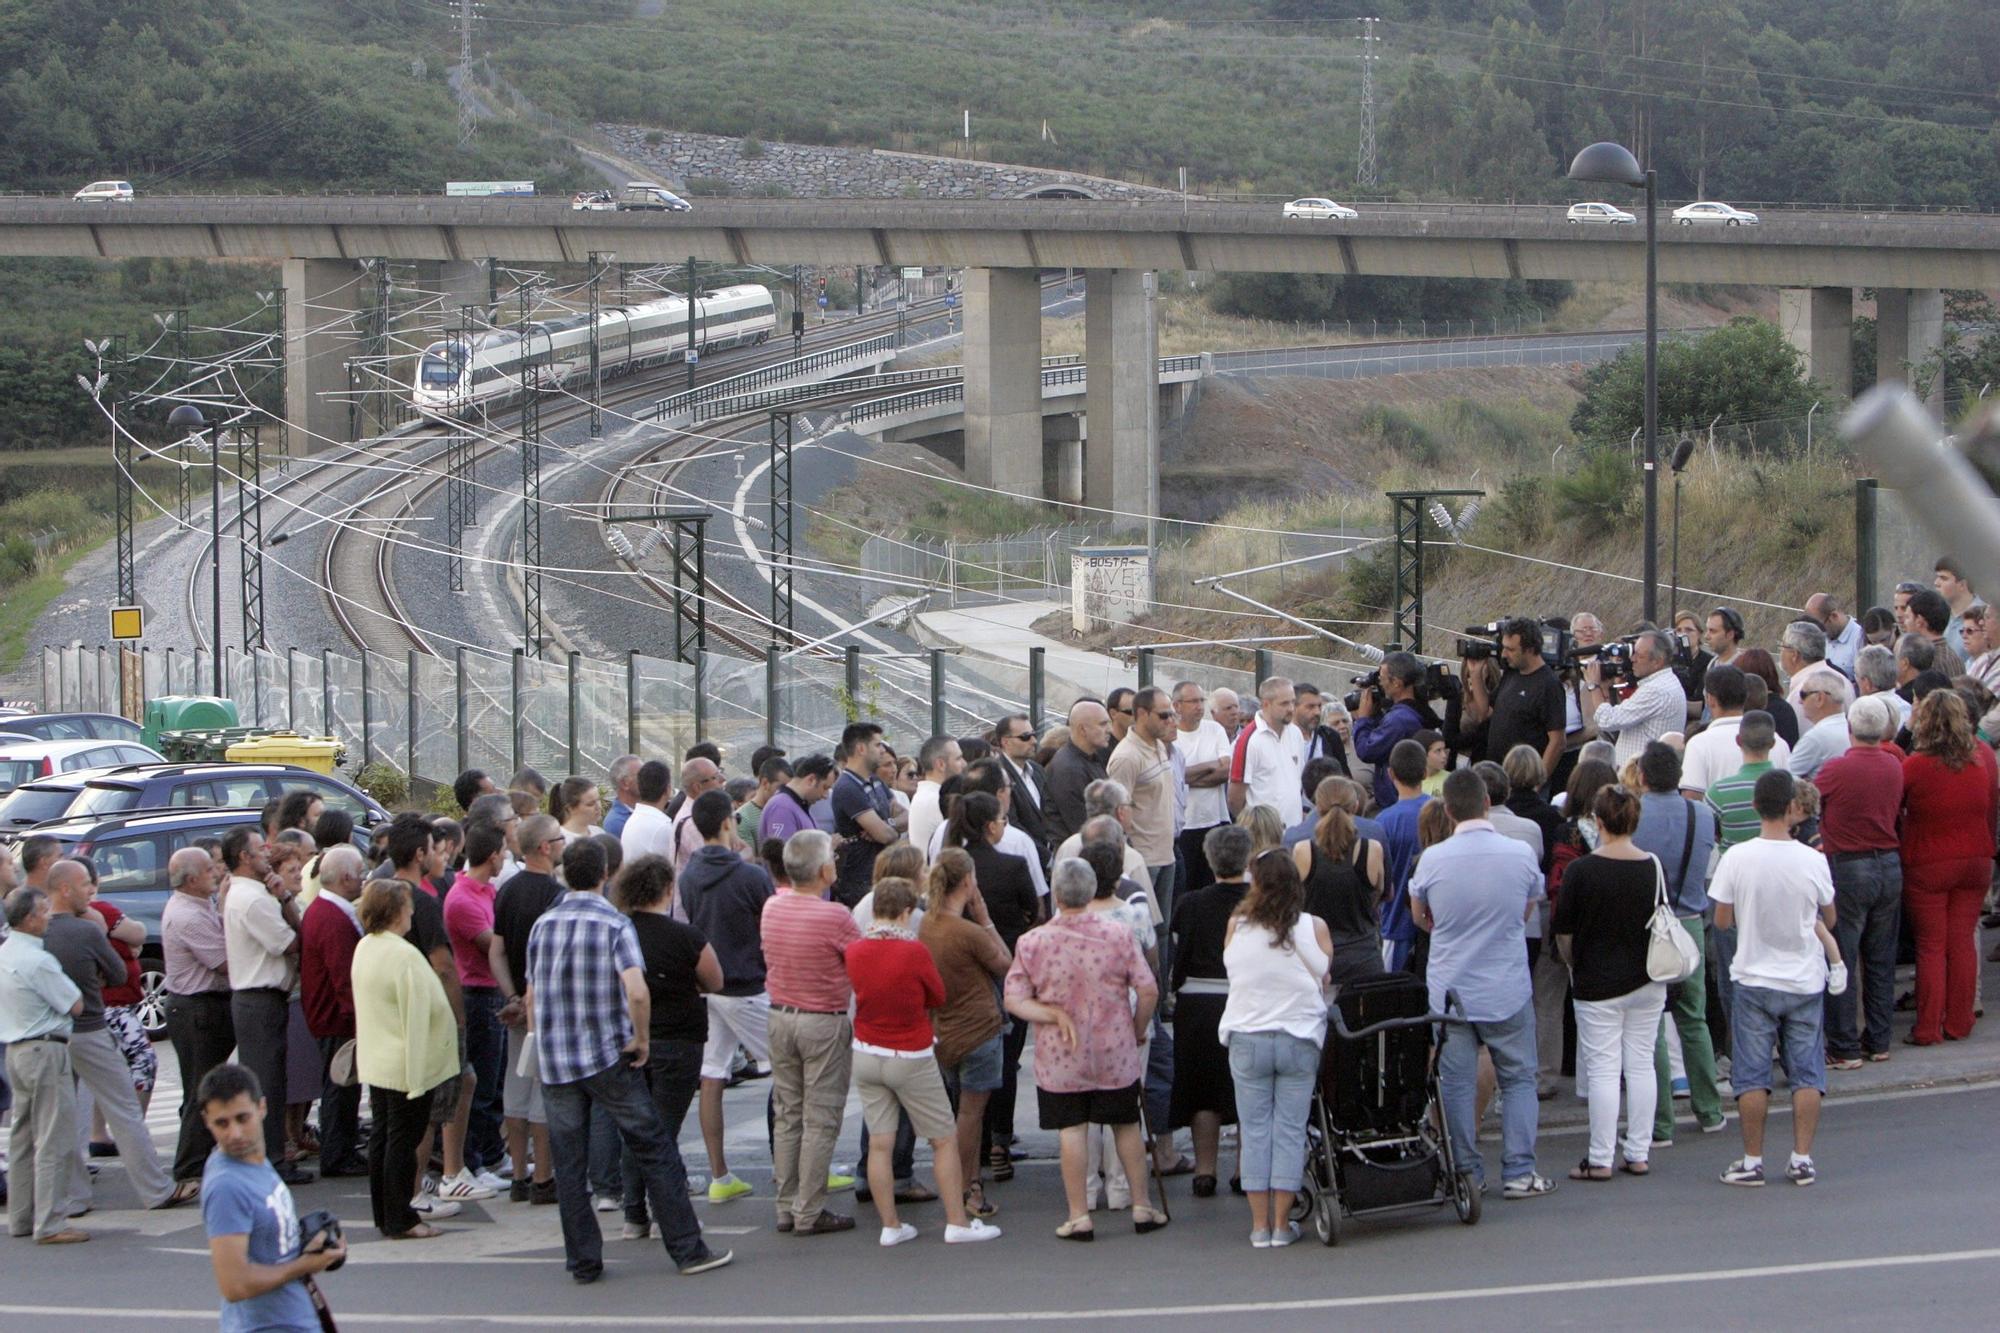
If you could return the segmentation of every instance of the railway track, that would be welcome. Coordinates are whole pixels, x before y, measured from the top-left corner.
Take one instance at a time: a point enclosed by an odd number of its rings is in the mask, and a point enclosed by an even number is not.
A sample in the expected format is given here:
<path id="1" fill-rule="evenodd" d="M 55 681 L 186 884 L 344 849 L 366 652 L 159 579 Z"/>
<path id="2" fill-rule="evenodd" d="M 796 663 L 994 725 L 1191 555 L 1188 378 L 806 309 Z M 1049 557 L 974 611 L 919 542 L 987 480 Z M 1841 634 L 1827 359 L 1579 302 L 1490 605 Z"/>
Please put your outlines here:
<path id="1" fill-rule="evenodd" d="M 308 464 L 265 493 L 266 500 L 283 496 L 291 506 L 314 516 L 307 523 L 331 526 L 318 566 L 322 593 L 334 621 L 353 645 L 368 651 L 400 654 L 411 648 L 432 656 L 438 651 L 403 611 L 394 586 L 394 551 L 403 538 L 403 524 L 449 476 L 442 465 L 452 431 L 433 425 L 396 437 L 392 443 L 379 440 L 346 447 Z M 752 350 L 748 356 L 720 355 L 705 364 L 698 383 L 731 377 L 791 360 L 795 352 L 781 340 Z M 187 621 L 197 650 L 209 647 L 200 602 L 209 562 L 215 558 L 215 538 L 210 534 L 195 553 L 186 582 Z M 803 349 L 848 342 L 895 327 L 899 315 L 892 310 L 808 333 Z M 634 375 L 604 401 L 614 409 L 654 399 L 665 382 L 685 376 L 685 366 L 677 364 Z M 401 474 L 351 500 L 338 498 L 353 467 L 370 460 L 397 467 Z M 588 413 L 588 406 L 569 400 L 545 400 L 541 417 L 545 429 L 570 423 Z M 938 300 L 908 306 L 903 318 L 929 318 L 944 307 Z M 473 464 L 507 446 L 491 443 L 474 446 Z M 240 529 L 241 515 L 225 520 L 223 538 Z M 322 500 L 334 503 L 330 511 L 315 508 Z"/>

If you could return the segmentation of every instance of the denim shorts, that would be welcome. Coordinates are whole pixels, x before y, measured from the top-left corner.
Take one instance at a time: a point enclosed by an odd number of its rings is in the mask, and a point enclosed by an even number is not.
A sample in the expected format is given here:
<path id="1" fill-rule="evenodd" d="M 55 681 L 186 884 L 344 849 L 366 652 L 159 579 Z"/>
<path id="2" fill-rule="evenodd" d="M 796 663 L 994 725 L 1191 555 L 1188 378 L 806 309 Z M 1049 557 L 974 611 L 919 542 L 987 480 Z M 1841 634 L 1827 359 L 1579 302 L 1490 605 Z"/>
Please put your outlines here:
<path id="1" fill-rule="evenodd" d="M 947 1081 L 961 1090 L 975 1092 L 996 1092 L 1003 1086 L 1003 1032 L 997 1034 L 968 1053 L 955 1065 L 944 1071 Z"/>
<path id="2" fill-rule="evenodd" d="M 1823 1031 L 1824 994 L 1799 994 L 1740 984 L 1736 985 L 1731 1034 L 1732 1044 L 1731 1084 L 1737 1097 L 1748 1091 L 1771 1090 L 1773 1057 L 1781 1040 L 1789 1081 L 1794 1091 L 1802 1089 L 1826 1090 Z"/>

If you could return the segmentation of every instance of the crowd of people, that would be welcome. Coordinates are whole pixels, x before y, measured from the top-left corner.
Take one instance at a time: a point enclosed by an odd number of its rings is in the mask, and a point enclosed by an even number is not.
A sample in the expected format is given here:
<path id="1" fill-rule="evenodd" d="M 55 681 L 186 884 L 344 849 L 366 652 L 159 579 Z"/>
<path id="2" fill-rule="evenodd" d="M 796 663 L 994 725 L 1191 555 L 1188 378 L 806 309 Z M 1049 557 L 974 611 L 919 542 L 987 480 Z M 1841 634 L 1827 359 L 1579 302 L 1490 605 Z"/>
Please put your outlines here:
<path id="1" fill-rule="evenodd" d="M 95 895 L 91 866 L 32 836 L 0 864 L 9 936 L 0 949 L 0 1032 L 13 1099 L 11 1232 L 49 1245 L 86 1241 L 93 1156 L 115 1153 L 147 1207 L 201 1203 L 227 1308 L 275 1327 L 310 1327 L 311 1277 L 345 1254 L 336 1229 L 301 1227 L 288 1187 L 322 1175 L 367 1177 L 374 1228 L 395 1241 L 432 1238 L 469 1201 L 555 1206 L 569 1274 L 587 1284 L 603 1273 L 601 1214 L 621 1213 L 624 1240 L 658 1237 L 682 1274 L 730 1263 L 703 1240 L 679 1143 L 695 1109 L 712 1206 L 761 1192 L 731 1166 L 724 1089 L 768 1076 L 772 1225 L 795 1238 L 856 1229 L 830 1202 L 849 1188 L 874 1208 L 884 1248 L 918 1239 L 915 1204 L 940 1202 L 945 1244 L 989 1242 L 1017 1156 L 1020 1065 L 1032 1034 L 1036 1123 L 1059 1136 L 1064 1241 L 1091 1241 L 1108 1207 L 1145 1235 L 1169 1224 L 1165 1181 L 1245 1196 L 1255 1248 L 1289 1246 L 1332 995 L 1389 971 L 1422 976 L 1442 1024 L 1436 1076 L 1455 1161 L 1486 1189 L 1477 1127 L 1498 1098 L 1501 1198 L 1531 1200 L 1557 1189 L 1536 1151 L 1540 1107 L 1568 1076 L 1588 1106 L 1589 1143 L 1570 1181 L 1646 1175 L 1689 1117 L 1703 1134 L 1725 1129 L 1724 1095 L 1738 1105 L 1742 1151 L 1720 1178 L 1761 1186 L 1767 1104 L 1781 1072 L 1794 1110 L 1786 1179 L 1807 1186 L 1826 1075 L 1890 1058 L 1895 1010 L 1913 1006 L 1912 1045 L 1965 1039 L 1978 1015 L 1978 936 L 1994 873 L 2000 641 L 1956 565 L 1939 560 L 1933 586 L 1899 584 L 1893 609 L 1856 616 L 1817 592 L 1772 653 L 1749 645 L 1732 608 L 1635 629 L 1621 674 L 1597 616 L 1503 622 L 1492 654 L 1470 648 L 1442 717 L 1417 656 L 1393 651 L 1348 706 L 1314 685 L 1271 676 L 1249 701 L 1187 680 L 1081 700 L 1049 731 L 1014 713 L 974 737 L 932 736 L 900 758 L 870 721 L 848 725 L 831 755 L 759 749 L 733 779 L 714 744 L 695 745 L 679 767 L 629 754 L 596 779 L 463 773 L 453 786 L 462 819 L 398 814 L 360 851 L 351 820 L 301 793 L 220 839 L 174 852 L 162 925 L 168 1025 L 184 1091 L 172 1160 L 156 1155 L 143 1121 L 157 1066 L 134 1011 L 139 928 Z M 1669 916 L 1693 943 L 1693 972 L 1663 983 L 1651 954 Z M 858 1182 L 833 1166 L 850 1090 L 862 1105 Z M 930 1142 L 934 1188 L 916 1174 L 917 1138 Z M 1895 995 L 1902 954 L 1916 961 L 1913 995 Z M 1551 623 L 1580 651 L 1545 659 Z"/>

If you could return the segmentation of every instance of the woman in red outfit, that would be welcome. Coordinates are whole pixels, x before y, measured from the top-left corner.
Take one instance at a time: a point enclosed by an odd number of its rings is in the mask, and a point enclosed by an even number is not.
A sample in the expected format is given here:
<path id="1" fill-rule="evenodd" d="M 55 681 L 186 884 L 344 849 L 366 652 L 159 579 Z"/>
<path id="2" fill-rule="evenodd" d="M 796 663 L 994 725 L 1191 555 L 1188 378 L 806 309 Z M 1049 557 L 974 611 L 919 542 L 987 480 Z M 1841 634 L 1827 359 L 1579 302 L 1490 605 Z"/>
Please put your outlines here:
<path id="1" fill-rule="evenodd" d="M 1972 1032 L 1977 956 L 1974 931 L 1990 880 L 1995 852 L 1996 784 L 2000 779 L 1993 752 L 1977 740 L 1966 703 L 1955 691 L 1940 689 L 1926 696 L 1912 712 L 1914 752 L 1905 760 L 1901 844 L 1904 880 L 1904 906 L 1915 933 L 1917 961 L 1917 1022 L 1908 1042 L 1919 1046 L 1966 1038 Z"/>

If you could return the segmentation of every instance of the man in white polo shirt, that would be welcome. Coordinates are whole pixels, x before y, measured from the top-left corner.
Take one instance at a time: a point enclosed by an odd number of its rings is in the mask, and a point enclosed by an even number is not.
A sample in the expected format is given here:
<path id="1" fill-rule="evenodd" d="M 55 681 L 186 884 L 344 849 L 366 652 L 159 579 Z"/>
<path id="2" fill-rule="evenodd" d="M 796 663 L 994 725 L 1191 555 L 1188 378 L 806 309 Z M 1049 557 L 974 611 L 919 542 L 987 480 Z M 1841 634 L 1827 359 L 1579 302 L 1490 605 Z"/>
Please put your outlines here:
<path id="1" fill-rule="evenodd" d="M 1680 788 L 1691 800 L 1702 801 L 1713 784 L 1740 771 L 1744 760 L 1736 739 L 1746 702 L 1746 680 L 1741 668 L 1720 662 L 1709 666 L 1704 678 L 1704 696 L 1711 720 L 1705 729 L 1685 743 Z M 1791 748 L 1779 737 L 1769 758 L 1775 767 L 1786 767 Z"/>
<path id="2" fill-rule="evenodd" d="M 1275 676 L 1266 679 L 1258 689 L 1260 707 L 1253 725 L 1255 729 L 1245 753 L 1244 780 L 1247 791 L 1246 805 L 1268 805 L 1276 811 L 1283 827 L 1289 828 L 1302 818 L 1301 776 L 1303 765 L 1303 738 L 1290 724 L 1295 705 L 1294 685 L 1288 678 Z"/>

